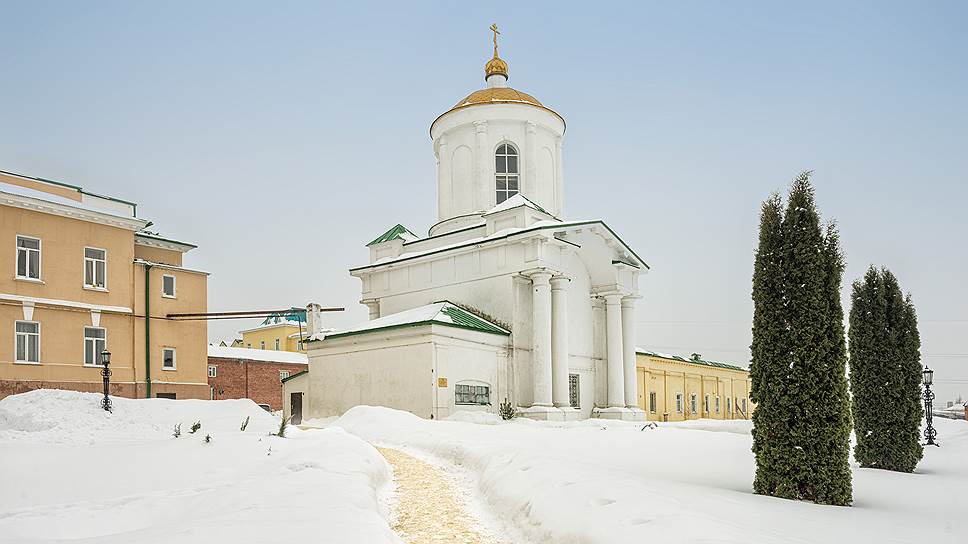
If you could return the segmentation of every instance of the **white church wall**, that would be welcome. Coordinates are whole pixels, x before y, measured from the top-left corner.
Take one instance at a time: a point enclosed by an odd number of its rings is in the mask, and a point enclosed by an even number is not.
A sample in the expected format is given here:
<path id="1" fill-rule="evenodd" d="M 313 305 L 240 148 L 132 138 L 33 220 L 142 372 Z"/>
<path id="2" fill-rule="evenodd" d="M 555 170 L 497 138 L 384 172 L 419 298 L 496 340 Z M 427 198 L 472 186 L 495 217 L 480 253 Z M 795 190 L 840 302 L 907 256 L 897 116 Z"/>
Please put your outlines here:
<path id="1" fill-rule="evenodd" d="M 494 182 L 495 163 L 494 154 L 499 145 L 510 142 L 517 150 L 519 158 L 519 192 L 558 217 L 561 213 L 560 143 L 564 130 L 564 122 L 552 112 L 531 106 L 504 103 L 460 109 L 441 116 L 430 129 L 438 162 L 438 221 L 487 210 L 497 204 Z M 459 226 L 449 222 L 434 226 L 432 233 L 449 231 Z"/>
<path id="2" fill-rule="evenodd" d="M 379 405 L 408 411 L 422 417 L 430 417 L 433 407 L 433 383 L 431 372 L 433 348 L 429 325 L 325 340 L 321 345 L 312 347 L 308 353 L 311 394 L 307 402 L 305 418 L 327 417 L 341 414 L 356 405 Z"/>
<path id="3" fill-rule="evenodd" d="M 435 407 L 438 418 L 443 418 L 457 411 L 482 411 L 497 413 L 500 402 L 508 395 L 507 358 L 508 337 L 435 325 L 433 339 L 434 343 L 437 378 L 446 378 L 446 386 L 441 387 L 441 382 L 437 380 Z M 485 385 L 490 389 L 490 405 L 456 405 L 456 388 L 458 384 Z"/>

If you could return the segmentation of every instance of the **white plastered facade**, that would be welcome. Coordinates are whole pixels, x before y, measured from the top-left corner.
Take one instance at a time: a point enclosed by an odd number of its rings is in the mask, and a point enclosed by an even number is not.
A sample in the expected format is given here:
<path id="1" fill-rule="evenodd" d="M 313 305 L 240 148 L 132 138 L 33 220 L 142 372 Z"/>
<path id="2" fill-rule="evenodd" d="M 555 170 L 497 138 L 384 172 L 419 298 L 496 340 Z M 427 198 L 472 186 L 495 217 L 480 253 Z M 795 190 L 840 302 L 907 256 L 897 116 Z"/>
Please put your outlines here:
<path id="1" fill-rule="evenodd" d="M 465 406 L 455 406 L 454 384 L 469 380 L 491 387 L 491 405 L 478 408 L 495 412 L 505 397 L 525 416 L 541 419 L 573 419 L 591 417 L 642 420 L 635 377 L 635 309 L 639 301 L 639 278 L 649 267 L 601 220 L 567 221 L 560 219 L 564 209 L 561 153 L 565 124 L 559 115 L 542 106 L 508 101 L 462 106 L 437 117 L 430 130 L 438 163 L 438 218 L 425 239 L 405 235 L 370 245 L 370 264 L 349 271 L 362 282 L 362 303 L 368 307 L 370 319 L 379 319 L 446 299 L 512 331 L 509 336 L 431 326 L 383 330 L 311 342 L 309 352 L 310 372 L 289 383 L 306 391 L 306 418 L 334 416 L 356 404 L 376 404 L 407 410 L 424 417 L 442 417 Z M 504 143 L 511 143 L 519 154 L 520 194 L 498 205 L 495 189 L 495 150 Z M 481 336 L 474 351 L 453 347 L 471 333 Z M 488 85 L 504 86 L 504 76 L 490 76 Z"/>

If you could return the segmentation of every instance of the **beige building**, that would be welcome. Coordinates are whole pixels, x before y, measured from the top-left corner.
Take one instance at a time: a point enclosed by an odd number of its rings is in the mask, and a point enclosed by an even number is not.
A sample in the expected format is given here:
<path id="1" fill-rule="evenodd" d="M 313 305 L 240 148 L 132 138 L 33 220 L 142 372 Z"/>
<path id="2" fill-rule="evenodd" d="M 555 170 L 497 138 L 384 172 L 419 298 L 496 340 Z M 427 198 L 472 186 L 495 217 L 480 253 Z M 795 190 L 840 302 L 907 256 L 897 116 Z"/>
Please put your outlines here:
<path id="1" fill-rule="evenodd" d="M 748 370 L 732 365 L 702 359 L 698 353 L 687 358 L 642 350 L 636 350 L 639 400 L 639 407 L 646 411 L 648 420 L 667 421 L 681 421 L 691 419 L 749 419 L 752 405 L 749 399 L 750 380 Z"/>
<path id="2" fill-rule="evenodd" d="M 305 308 L 291 308 L 289 312 L 284 312 L 268 316 L 261 324 L 256 327 L 240 331 L 243 339 L 234 341 L 232 346 L 253 349 L 262 349 L 306 353 L 305 342 L 307 336 L 306 325 Z"/>
<path id="3" fill-rule="evenodd" d="M 135 203 L 93 194 L 76 186 L 0 171 L 0 244 L 8 248 L 0 252 L 0 331 L 8 331 L 9 336 L 0 335 L 0 397 L 38 388 L 56 388 L 89 391 L 102 391 L 100 351 L 111 351 L 112 394 L 129 397 L 208 398 L 207 371 L 207 321 L 177 319 L 170 314 L 207 312 L 207 273 L 184 268 L 182 255 L 196 246 L 166 239 L 143 230 L 152 224 L 138 217 Z"/>

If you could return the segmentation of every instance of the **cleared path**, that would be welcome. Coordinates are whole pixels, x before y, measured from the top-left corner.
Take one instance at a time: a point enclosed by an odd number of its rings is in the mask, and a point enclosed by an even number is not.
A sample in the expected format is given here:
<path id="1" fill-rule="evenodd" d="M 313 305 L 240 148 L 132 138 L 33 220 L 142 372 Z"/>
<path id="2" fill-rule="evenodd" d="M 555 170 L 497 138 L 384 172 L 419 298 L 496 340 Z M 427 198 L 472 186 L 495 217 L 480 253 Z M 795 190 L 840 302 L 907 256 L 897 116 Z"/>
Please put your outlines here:
<path id="1" fill-rule="evenodd" d="M 393 528 L 407 544 L 459 543 L 464 544 L 504 544 L 502 540 L 495 539 L 481 529 L 475 516 L 468 512 L 455 487 L 442 471 L 431 465 L 395 449 L 377 448 L 392 466 L 397 493 L 396 516 Z"/>

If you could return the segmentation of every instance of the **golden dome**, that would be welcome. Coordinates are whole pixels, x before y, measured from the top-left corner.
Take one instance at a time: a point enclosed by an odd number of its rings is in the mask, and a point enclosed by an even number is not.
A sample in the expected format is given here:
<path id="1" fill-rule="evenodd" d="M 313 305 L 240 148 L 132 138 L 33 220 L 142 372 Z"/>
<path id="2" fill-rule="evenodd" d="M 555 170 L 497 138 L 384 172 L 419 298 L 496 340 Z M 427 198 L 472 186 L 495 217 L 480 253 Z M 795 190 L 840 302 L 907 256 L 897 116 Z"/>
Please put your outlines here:
<path id="1" fill-rule="evenodd" d="M 537 99 L 532 96 L 508 87 L 495 87 L 475 91 L 462 100 L 457 103 L 451 110 L 473 105 L 495 103 L 519 103 L 542 107 L 544 106 Z"/>
<path id="2" fill-rule="evenodd" d="M 502 75 L 506 78 L 508 78 L 508 65 L 504 60 L 498 57 L 495 52 L 495 56 L 486 63 L 485 68 L 485 79 L 493 75 Z"/>

